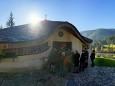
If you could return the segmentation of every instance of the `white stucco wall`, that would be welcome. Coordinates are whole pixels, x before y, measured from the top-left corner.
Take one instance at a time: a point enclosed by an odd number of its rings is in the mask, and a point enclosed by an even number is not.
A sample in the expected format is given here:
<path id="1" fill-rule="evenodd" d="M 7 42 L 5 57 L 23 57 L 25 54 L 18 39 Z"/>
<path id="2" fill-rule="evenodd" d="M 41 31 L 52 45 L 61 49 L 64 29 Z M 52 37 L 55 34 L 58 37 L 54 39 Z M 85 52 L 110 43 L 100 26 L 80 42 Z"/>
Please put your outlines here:
<path id="1" fill-rule="evenodd" d="M 39 54 L 30 55 L 20 56 L 17 57 L 13 63 L 13 59 L 11 58 L 7 59 L 3 59 L 0 64 L 0 72 L 8 72 L 8 71 L 12 72 L 25 71 L 25 70 L 40 69 L 42 66 L 43 62 L 42 58 L 43 60 L 43 57 L 45 57 L 49 56 L 49 54 L 51 50 L 51 49 L 50 47 L 47 51 Z"/>
<path id="2" fill-rule="evenodd" d="M 49 39 L 49 45 L 52 46 L 53 42 L 54 41 L 67 42 L 72 42 L 72 49 L 74 50 L 78 50 L 81 54 L 82 48 L 82 42 L 77 38 L 71 34 L 66 31 L 62 29 L 58 29 Z M 59 37 L 58 34 L 59 31 L 62 31 L 64 33 L 63 37 Z"/>

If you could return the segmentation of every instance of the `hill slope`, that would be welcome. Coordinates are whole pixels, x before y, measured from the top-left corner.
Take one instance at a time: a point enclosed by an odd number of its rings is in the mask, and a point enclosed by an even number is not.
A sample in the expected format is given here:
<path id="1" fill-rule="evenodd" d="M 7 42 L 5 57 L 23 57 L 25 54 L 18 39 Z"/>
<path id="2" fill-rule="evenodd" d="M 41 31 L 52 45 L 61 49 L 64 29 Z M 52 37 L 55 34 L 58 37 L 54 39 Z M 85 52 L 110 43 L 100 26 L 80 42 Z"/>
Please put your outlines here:
<path id="1" fill-rule="evenodd" d="M 115 35 L 115 29 L 95 29 L 97 30 L 92 30 L 82 31 L 81 33 L 82 35 L 91 39 L 96 40 L 102 39 L 103 40 L 106 36 L 110 36 Z"/>

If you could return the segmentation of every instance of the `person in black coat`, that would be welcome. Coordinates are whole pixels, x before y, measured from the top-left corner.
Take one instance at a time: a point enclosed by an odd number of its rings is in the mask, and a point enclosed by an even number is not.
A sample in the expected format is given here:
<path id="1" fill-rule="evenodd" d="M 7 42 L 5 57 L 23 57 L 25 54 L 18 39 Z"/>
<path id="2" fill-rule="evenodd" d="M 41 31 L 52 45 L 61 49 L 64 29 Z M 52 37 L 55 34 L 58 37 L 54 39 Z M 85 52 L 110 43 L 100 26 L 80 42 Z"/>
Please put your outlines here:
<path id="1" fill-rule="evenodd" d="M 85 58 L 84 67 L 87 68 L 88 67 L 88 63 L 89 53 L 86 47 L 85 50 Z"/>
<path id="2" fill-rule="evenodd" d="M 95 55 L 95 50 L 93 50 L 90 57 L 92 63 L 91 66 L 94 67 L 94 63 Z"/>
<path id="3" fill-rule="evenodd" d="M 76 50 L 75 49 L 75 53 L 73 57 L 73 61 L 74 65 L 75 73 L 79 72 L 79 61 L 80 55 L 78 51 Z"/>
<path id="4" fill-rule="evenodd" d="M 85 57 L 85 51 L 83 49 L 82 52 L 80 59 L 80 66 L 79 70 L 82 71 L 84 71 L 84 67 Z"/>

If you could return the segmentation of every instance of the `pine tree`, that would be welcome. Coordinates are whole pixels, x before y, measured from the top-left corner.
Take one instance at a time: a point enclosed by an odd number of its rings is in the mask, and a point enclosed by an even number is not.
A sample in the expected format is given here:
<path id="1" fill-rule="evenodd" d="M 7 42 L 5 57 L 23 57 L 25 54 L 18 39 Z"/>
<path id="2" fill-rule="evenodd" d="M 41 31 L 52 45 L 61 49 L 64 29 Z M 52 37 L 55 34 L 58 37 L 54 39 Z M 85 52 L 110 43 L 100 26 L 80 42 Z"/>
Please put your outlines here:
<path id="1" fill-rule="evenodd" d="M 1 24 L 0 29 L 3 29 L 2 25 Z"/>
<path id="2" fill-rule="evenodd" d="M 6 25 L 9 29 L 9 27 L 14 27 L 15 24 L 14 19 L 12 12 L 11 12 L 7 22 Z"/>

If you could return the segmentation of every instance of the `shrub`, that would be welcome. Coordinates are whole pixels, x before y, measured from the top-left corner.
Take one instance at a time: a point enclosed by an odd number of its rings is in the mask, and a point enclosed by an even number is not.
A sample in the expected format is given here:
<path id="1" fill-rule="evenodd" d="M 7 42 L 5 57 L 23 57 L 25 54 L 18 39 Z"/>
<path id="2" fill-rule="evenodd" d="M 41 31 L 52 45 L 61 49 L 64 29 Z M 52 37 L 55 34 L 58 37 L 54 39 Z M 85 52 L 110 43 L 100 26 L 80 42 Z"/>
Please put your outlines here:
<path id="1" fill-rule="evenodd" d="M 13 53 L 10 53 L 0 54 L 0 63 L 2 59 L 7 58 L 12 58 L 14 63 L 15 59 L 17 56 L 16 54 L 12 52 Z"/>
<path id="2" fill-rule="evenodd" d="M 5 56 L 2 54 L 0 54 L 0 63 L 1 61 Z"/>

